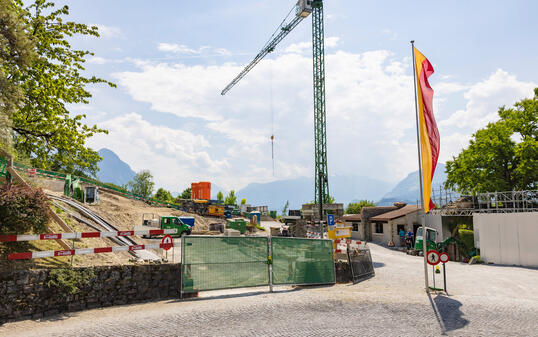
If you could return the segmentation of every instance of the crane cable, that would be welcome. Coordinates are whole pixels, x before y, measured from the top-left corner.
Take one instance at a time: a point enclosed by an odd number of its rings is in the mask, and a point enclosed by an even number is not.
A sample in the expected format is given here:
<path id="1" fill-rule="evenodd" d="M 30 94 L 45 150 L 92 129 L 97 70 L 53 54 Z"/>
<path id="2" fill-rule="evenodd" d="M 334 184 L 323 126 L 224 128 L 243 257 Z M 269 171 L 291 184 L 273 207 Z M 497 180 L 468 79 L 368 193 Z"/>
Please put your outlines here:
<path id="1" fill-rule="evenodd" d="M 273 85 L 272 62 L 270 65 L 270 74 L 269 78 L 270 86 L 270 105 L 271 127 L 271 148 L 272 164 L 273 178 L 275 175 L 275 170 L 274 149 L 274 119 L 273 98 Z"/>

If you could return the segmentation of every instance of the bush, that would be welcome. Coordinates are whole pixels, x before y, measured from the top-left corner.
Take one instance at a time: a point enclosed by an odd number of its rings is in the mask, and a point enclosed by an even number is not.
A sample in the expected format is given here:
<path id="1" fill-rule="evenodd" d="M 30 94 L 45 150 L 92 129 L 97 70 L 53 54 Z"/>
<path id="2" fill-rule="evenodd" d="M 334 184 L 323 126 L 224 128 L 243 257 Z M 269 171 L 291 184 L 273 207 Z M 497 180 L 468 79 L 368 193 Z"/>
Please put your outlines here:
<path id="1" fill-rule="evenodd" d="M 20 234 L 28 232 L 41 233 L 46 232 L 46 226 L 50 219 L 50 210 L 46 196 L 40 188 L 35 190 L 29 187 L 22 185 L 12 185 L 11 188 L 4 186 L 0 187 L 0 233 L 9 233 Z"/>
<path id="2" fill-rule="evenodd" d="M 50 271 L 49 276 L 49 280 L 47 283 L 48 288 L 55 287 L 64 291 L 72 295 L 77 293 L 80 291 L 79 287 L 88 286 L 95 277 L 93 270 L 89 269 L 82 270 L 78 270 L 66 268 L 61 269 L 55 269 Z"/>
<path id="3" fill-rule="evenodd" d="M 463 229 L 459 229 L 459 236 L 461 240 L 469 251 L 474 248 L 474 232 L 471 230 Z"/>

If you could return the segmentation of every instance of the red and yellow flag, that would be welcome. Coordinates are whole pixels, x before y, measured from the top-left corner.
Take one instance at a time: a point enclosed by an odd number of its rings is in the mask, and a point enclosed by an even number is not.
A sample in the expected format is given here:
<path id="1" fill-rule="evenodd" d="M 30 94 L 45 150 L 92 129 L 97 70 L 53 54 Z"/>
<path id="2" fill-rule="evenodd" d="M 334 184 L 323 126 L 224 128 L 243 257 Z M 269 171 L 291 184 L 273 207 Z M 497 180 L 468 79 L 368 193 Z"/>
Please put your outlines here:
<path id="1" fill-rule="evenodd" d="M 430 75 L 434 73 L 434 69 L 426 57 L 419 51 L 413 47 L 414 50 L 417 87 L 419 122 L 420 141 L 424 202 L 424 210 L 427 214 L 435 205 L 431 199 L 431 185 L 439 155 L 440 143 L 440 138 L 433 112 L 433 90 L 429 84 L 428 79 Z"/>

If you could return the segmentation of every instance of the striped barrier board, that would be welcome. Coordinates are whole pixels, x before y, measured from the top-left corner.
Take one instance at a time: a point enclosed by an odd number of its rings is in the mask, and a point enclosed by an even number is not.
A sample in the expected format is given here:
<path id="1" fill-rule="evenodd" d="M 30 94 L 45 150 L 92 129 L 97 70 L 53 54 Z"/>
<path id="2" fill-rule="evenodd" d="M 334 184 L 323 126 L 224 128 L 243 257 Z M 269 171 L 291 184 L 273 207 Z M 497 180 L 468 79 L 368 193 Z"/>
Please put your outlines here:
<path id="1" fill-rule="evenodd" d="M 314 232 L 312 231 L 307 231 L 306 233 L 306 237 L 309 238 L 319 239 L 320 238 L 320 234 L 319 231 Z M 324 238 L 327 238 L 327 234 L 325 232 L 324 234 Z"/>
<path id="2" fill-rule="evenodd" d="M 361 241 L 349 239 L 336 239 L 335 241 L 334 239 L 335 249 L 335 253 L 346 253 L 346 252 L 348 248 L 351 250 L 359 249 L 362 243 Z M 364 245 L 366 244 L 365 242 Z"/>
<path id="3" fill-rule="evenodd" d="M 125 246 L 104 247 L 98 248 L 85 248 L 69 250 L 43 251 L 32 252 L 14 253 L 8 255 L 8 260 L 18 260 L 25 259 L 44 258 L 62 256 L 82 255 L 114 252 L 131 251 L 150 249 L 157 249 L 161 248 L 164 249 L 173 247 L 173 243 L 161 243 L 159 244 L 133 245 Z"/>
<path id="4" fill-rule="evenodd" d="M 153 230 L 140 230 L 134 231 L 135 230 L 104 232 L 88 232 L 66 233 L 33 234 L 27 235 L 0 235 L 0 242 L 26 241 L 47 240 L 70 239 L 93 238 L 99 238 L 114 237 L 127 236 L 150 235 L 177 234 L 177 229 L 155 229 Z"/>

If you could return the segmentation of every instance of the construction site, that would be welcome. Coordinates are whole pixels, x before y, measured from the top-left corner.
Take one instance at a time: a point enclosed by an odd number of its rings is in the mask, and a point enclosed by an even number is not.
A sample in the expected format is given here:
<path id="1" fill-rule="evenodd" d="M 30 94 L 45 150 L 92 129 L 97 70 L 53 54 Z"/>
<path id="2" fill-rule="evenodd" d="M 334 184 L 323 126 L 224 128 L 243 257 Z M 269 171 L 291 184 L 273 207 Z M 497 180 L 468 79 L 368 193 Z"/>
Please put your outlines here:
<path id="1" fill-rule="evenodd" d="M 139 71 L 110 72 L 123 88 L 117 106 L 126 97 L 152 111 L 153 125 L 133 111 L 126 120 L 116 114 L 104 125 L 112 131 L 84 128 L 85 138 L 102 131 L 97 143 L 109 138 L 111 147 L 123 148 L 138 170 L 142 164 L 157 170 L 156 185 L 148 168 L 136 173 L 111 150 L 117 161 L 107 169 L 107 180 L 98 176 L 100 155 L 88 147 L 87 162 L 73 164 L 64 158 L 50 165 L 38 160 L 39 150 L 20 155 L 16 146 L 0 149 L 0 225 L 8 229 L 0 233 L 0 335 L 161 335 L 254 336 L 398 335 L 405 336 L 462 335 L 536 335 L 538 244 L 538 201 L 531 145 L 516 147 L 532 138 L 520 130 L 536 130 L 536 118 L 522 112 L 538 100 L 538 96 L 515 103 L 514 110 L 499 108 L 499 120 L 487 124 L 499 134 L 487 129 L 472 130 L 467 138 L 452 129 L 464 109 L 440 120 L 441 131 L 455 132 L 442 139 L 433 112 L 433 90 L 428 79 L 434 72 L 432 63 L 410 41 L 412 77 L 404 74 L 408 69 L 388 51 L 359 54 L 337 51 L 330 53 L 340 38 L 325 36 L 325 26 L 348 18 L 324 12 L 324 0 L 297 0 L 260 49 L 234 54 L 225 49 L 159 42 L 157 48 L 165 57 L 106 59 L 92 56 L 90 64 L 114 67 L 135 64 Z M 302 88 L 289 107 L 273 96 L 273 54 L 283 48 L 292 65 L 312 64 L 307 89 Z M 326 68 L 326 56 L 341 60 L 342 68 L 359 61 L 360 76 L 377 78 L 374 68 L 395 83 L 407 76 L 413 85 L 366 85 L 357 80 L 329 87 L 326 82 L 344 77 L 337 61 Z M 206 75 L 221 67 L 215 57 L 247 57 L 249 62 L 224 62 L 219 92 L 204 93 L 204 82 L 194 70 L 209 69 Z M 338 97 L 352 86 L 373 109 L 367 117 L 350 118 L 350 114 L 327 109 L 367 109 L 350 99 L 327 104 L 326 98 Z M 448 101 L 445 95 L 465 92 L 466 109 L 473 109 L 471 85 L 448 82 L 446 73 L 439 84 L 441 105 Z M 512 156 L 525 155 L 500 168 L 487 166 L 494 156 L 486 151 L 502 137 Z M 224 182 L 260 192 L 272 183 L 286 188 L 239 201 L 232 188 L 225 199 L 220 185 Z M 350 179 L 336 188 L 330 170 L 370 172 L 374 177 L 389 176 L 386 181 L 369 177 L 356 186 Z M 415 116 L 401 114 L 400 107 L 391 107 L 391 90 L 405 96 L 413 87 L 414 101 Z M 187 70 L 195 80 L 181 88 L 188 97 L 166 80 L 167 74 Z M 476 153 L 440 157 L 441 138 L 450 150 L 461 147 L 457 141 L 470 139 L 467 151 L 478 148 Z M 290 206 L 290 199 L 300 192 L 291 177 L 308 175 L 310 194 Z M 283 47 L 287 36 L 307 23 L 312 27 L 307 40 Z M 393 117 L 371 127 L 381 104 L 371 97 L 379 91 Z M 361 195 L 370 181 L 373 190 L 393 187 L 375 197 L 338 199 L 338 195 Z M 128 40 L 117 29 L 96 27 L 91 35 Z M 303 69 L 287 70 L 286 80 L 304 82 Z M 254 74 L 264 62 L 271 63 L 270 76 Z M 265 104 L 259 87 L 264 81 L 269 89 L 269 104 Z M 233 114 L 244 108 L 248 116 L 224 118 L 222 110 Z M 63 150 L 47 148 L 49 158 L 62 158 Z M 162 104 L 149 97 L 155 93 L 164 102 L 167 95 L 181 97 Z M 343 120 L 332 134 L 327 130 L 332 118 Z M 434 187 L 434 174 L 446 174 L 438 191 Z M 487 162 L 471 173 L 470 158 Z M 280 132 L 290 142 L 279 148 L 276 135 Z M 141 74 L 156 70 L 156 85 Z M 513 127 L 524 115 L 531 120 L 530 125 Z M 308 122 L 293 113 L 309 108 Z M 392 41 L 398 36 L 386 28 L 380 33 Z M 446 161 L 445 172 L 435 172 L 439 160 Z M 254 128 L 245 121 L 253 115 L 260 128 Z M 257 115 L 266 109 L 270 114 L 270 123 Z M 149 176 L 140 189 L 136 184 L 142 174 Z M 23 139 L 13 125 L 13 141 Z M 200 93 L 204 104 L 189 102 Z M 306 124 L 313 139 L 303 137 Z M 148 84 L 139 88 L 128 87 L 134 82 Z M 83 83 L 107 82 L 94 77 Z M 275 174 L 275 168 L 284 172 L 280 181 Z M 353 144 L 342 134 L 353 133 Z M 274 206 L 286 199 L 283 210 Z M 184 128 L 171 129 L 178 120 Z M 271 128 L 269 139 L 261 134 Z M 373 153 L 365 157 L 362 147 Z M 302 125 L 289 125 L 300 118 Z M 225 157 L 212 157 L 214 151 Z"/>

